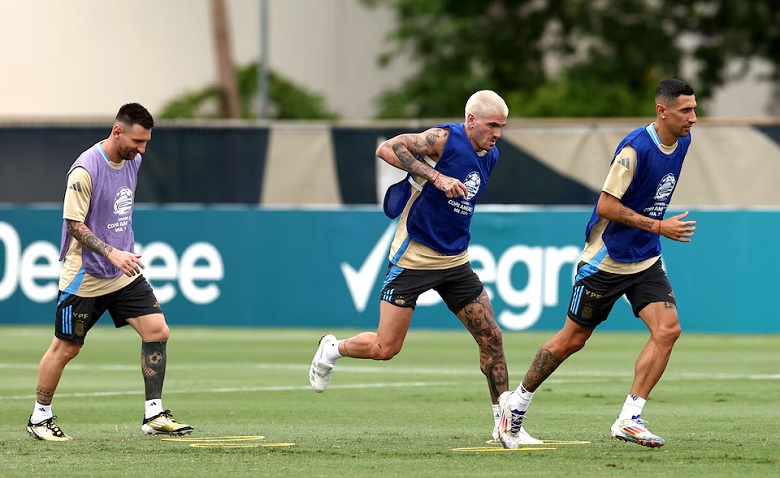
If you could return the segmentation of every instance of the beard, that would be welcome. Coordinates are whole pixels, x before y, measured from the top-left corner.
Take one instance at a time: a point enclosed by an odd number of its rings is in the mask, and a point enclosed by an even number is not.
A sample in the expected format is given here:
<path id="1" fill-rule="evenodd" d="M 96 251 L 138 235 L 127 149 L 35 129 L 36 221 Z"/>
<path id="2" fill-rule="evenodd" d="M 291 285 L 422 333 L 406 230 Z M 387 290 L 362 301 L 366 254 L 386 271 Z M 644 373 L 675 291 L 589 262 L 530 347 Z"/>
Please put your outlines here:
<path id="1" fill-rule="evenodd" d="M 137 153 L 132 151 L 128 151 L 121 154 L 122 159 L 127 161 L 131 161 L 134 160 L 137 155 Z"/>

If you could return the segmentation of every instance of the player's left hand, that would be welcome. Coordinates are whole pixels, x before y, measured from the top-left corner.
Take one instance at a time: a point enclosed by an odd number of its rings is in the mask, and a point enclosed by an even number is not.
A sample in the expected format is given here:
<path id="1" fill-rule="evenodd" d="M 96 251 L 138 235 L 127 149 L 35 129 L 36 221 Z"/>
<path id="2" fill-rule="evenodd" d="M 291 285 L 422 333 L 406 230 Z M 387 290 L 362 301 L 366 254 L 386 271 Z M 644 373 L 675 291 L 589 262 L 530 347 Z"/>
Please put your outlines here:
<path id="1" fill-rule="evenodd" d="M 140 259 L 142 255 L 131 252 L 124 251 L 114 248 L 107 257 L 112 263 L 116 267 L 122 272 L 129 277 L 132 277 L 141 274 L 141 270 L 146 267 Z"/>
<path id="2" fill-rule="evenodd" d="M 681 242 L 690 242 L 696 228 L 696 221 L 683 221 L 689 214 L 688 210 L 684 213 L 662 220 L 660 226 L 660 234 L 667 238 Z"/>
<path id="3" fill-rule="evenodd" d="M 439 190 L 443 191 L 448 198 L 468 197 L 468 190 L 462 182 L 455 178 L 440 174 L 434 183 L 434 184 Z"/>

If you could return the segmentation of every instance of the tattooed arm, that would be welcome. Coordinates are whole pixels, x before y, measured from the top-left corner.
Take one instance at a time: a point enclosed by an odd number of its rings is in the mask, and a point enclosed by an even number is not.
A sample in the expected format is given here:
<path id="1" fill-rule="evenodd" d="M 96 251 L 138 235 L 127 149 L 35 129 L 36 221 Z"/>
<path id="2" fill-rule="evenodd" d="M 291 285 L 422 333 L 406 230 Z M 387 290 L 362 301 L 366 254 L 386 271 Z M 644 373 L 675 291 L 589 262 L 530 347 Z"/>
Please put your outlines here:
<path id="1" fill-rule="evenodd" d="M 432 128 L 422 133 L 416 134 L 402 134 L 383 142 L 376 150 L 376 155 L 392 166 L 401 169 L 428 180 L 433 180 L 436 174 L 436 170 L 425 162 L 417 158 L 427 156 L 437 162 L 443 150 L 449 136 L 449 130 L 440 128 Z"/>
<path id="2" fill-rule="evenodd" d="M 100 239 L 82 222 L 66 219 L 66 228 L 68 233 L 86 248 L 95 253 L 107 258 L 116 267 L 126 275 L 131 277 L 140 274 L 140 268 L 145 268 L 144 264 L 139 260 L 141 256 L 133 253 L 116 249 Z"/>
<path id="3" fill-rule="evenodd" d="M 376 155 L 392 166 L 406 171 L 431 182 L 449 197 L 459 197 L 467 194 L 467 188 L 457 179 L 442 174 L 422 160 L 418 159 L 427 156 L 437 162 L 443 151 L 449 136 L 449 129 L 433 128 L 418 134 L 411 133 L 403 134 L 387 140 L 380 144 L 376 151 Z"/>
<path id="4" fill-rule="evenodd" d="M 619 199 L 607 193 L 602 191 L 597 204 L 597 214 L 606 219 L 629 227 L 633 227 L 656 233 L 659 233 L 659 220 L 653 219 L 639 214 L 621 203 Z"/>
<path id="5" fill-rule="evenodd" d="M 641 215 L 624 205 L 614 196 L 602 191 L 597 204 L 597 214 L 606 219 L 630 227 L 646 230 L 680 242 L 690 242 L 695 230 L 696 221 L 682 221 L 690 213 L 686 212 L 663 220 L 654 219 Z"/>
<path id="6" fill-rule="evenodd" d="M 66 224 L 67 232 L 88 249 L 104 257 L 108 257 L 109 253 L 113 250 L 112 246 L 102 241 L 82 222 L 66 219 Z"/>

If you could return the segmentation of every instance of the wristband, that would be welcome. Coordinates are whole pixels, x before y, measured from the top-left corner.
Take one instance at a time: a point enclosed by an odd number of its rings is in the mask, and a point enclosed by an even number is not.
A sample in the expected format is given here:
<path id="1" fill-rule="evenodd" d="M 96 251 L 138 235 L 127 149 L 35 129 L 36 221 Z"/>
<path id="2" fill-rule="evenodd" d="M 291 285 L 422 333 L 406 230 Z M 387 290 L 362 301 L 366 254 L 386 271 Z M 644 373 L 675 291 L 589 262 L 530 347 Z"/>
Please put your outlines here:
<path id="1" fill-rule="evenodd" d="M 661 235 L 661 222 L 663 221 L 659 220 L 658 221 L 658 234 Z"/>
<path id="2" fill-rule="evenodd" d="M 432 179 L 431 182 L 435 184 L 436 180 L 438 179 L 441 174 L 438 170 Z"/>

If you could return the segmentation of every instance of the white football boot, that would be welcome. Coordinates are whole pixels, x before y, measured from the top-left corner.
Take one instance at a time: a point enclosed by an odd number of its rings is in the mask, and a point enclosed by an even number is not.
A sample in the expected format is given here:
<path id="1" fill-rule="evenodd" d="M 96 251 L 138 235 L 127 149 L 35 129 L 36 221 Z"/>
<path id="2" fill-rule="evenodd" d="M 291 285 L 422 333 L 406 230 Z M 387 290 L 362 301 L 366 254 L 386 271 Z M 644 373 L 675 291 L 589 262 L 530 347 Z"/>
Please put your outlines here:
<path id="1" fill-rule="evenodd" d="M 309 374 L 310 384 L 313 390 L 318 393 L 322 392 L 327 388 L 333 372 L 334 365 L 325 361 L 323 356 L 325 347 L 330 345 L 338 339 L 333 335 L 329 334 L 321 337 L 317 350 L 310 365 Z"/>
<path id="2" fill-rule="evenodd" d="M 500 415 L 498 429 L 498 438 L 504 448 L 511 449 L 516 449 L 520 445 L 534 445 L 543 444 L 543 441 L 535 438 L 528 434 L 523 427 L 523 422 L 525 418 L 525 413 L 518 413 L 511 409 L 508 403 L 508 398 L 512 392 L 506 390 L 499 398 Z"/>
<path id="3" fill-rule="evenodd" d="M 611 433 L 613 437 L 619 440 L 636 443 L 642 446 L 654 448 L 662 446 L 666 443 L 662 437 L 655 435 L 649 431 L 646 427 L 647 422 L 639 417 L 622 420 L 618 420 L 611 426 Z"/>

